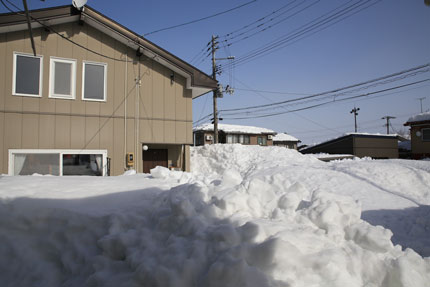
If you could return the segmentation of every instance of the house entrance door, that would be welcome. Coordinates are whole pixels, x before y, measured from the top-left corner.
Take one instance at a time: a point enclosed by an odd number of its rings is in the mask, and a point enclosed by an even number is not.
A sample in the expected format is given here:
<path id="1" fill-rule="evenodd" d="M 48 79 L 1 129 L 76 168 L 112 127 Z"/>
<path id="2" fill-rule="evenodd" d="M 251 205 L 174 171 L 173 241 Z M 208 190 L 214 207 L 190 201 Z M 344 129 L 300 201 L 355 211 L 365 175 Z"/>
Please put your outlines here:
<path id="1" fill-rule="evenodd" d="M 143 150 L 143 172 L 145 173 L 149 173 L 151 169 L 157 166 L 169 167 L 168 166 L 168 156 L 167 149 L 148 149 L 147 151 Z"/>

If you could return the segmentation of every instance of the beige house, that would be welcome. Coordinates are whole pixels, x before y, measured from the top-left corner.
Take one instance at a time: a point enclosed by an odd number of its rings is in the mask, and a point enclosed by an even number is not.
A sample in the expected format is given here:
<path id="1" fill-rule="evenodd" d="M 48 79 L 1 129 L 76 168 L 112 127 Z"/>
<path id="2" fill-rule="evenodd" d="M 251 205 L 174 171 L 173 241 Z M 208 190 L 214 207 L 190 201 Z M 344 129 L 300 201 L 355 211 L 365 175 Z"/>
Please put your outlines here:
<path id="1" fill-rule="evenodd" d="M 411 148 L 412 158 L 416 159 L 420 159 L 430 157 L 430 112 L 425 112 L 427 113 L 422 113 L 408 119 L 404 126 L 410 126 Z"/>
<path id="2" fill-rule="evenodd" d="M 238 143 L 248 145 L 254 145 L 269 146 L 273 145 L 273 137 L 277 133 L 269 129 L 251 126 L 236 125 L 226 124 L 218 124 L 219 143 L 226 143 L 231 144 Z M 194 142 L 196 146 L 205 145 L 214 143 L 213 139 L 214 131 L 213 124 L 207 123 L 196 127 L 193 129 L 194 135 Z"/>
<path id="3" fill-rule="evenodd" d="M 0 148 L 0 172 L 12 175 L 25 175 L 34 173 L 60 175 L 118 175 L 131 168 L 144 172 L 157 165 L 185 170 L 189 170 L 189 145 L 193 144 L 192 125 L 192 99 L 216 88 L 216 82 L 206 74 L 91 8 L 86 6 L 80 11 L 71 6 L 58 7 L 31 11 L 31 23 L 37 55 L 33 54 L 26 18 L 21 14 L 0 14 Z"/>
<path id="4" fill-rule="evenodd" d="M 277 133 L 273 138 L 273 145 L 283 147 L 290 149 L 294 149 L 297 150 L 298 148 L 297 146 L 300 141 L 301 143 L 301 141 L 291 135 L 290 135 L 286 133 Z"/>

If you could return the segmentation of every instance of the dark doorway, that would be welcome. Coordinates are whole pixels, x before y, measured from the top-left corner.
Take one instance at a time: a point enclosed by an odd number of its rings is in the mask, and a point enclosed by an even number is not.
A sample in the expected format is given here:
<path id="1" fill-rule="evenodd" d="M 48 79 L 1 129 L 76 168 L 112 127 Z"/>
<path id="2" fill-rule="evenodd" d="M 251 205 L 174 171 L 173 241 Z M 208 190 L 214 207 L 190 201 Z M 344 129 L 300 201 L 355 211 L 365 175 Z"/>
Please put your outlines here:
<path id="1" fill-rule="evenodd" d="M 160 166 L 167 167 L 168 161 L 168 156 L 167 149 L 148 149 L 147 151 L 143 150 L 143 172 L 145 173 L 149 173 L 151 169 L 157 166 Z"/>

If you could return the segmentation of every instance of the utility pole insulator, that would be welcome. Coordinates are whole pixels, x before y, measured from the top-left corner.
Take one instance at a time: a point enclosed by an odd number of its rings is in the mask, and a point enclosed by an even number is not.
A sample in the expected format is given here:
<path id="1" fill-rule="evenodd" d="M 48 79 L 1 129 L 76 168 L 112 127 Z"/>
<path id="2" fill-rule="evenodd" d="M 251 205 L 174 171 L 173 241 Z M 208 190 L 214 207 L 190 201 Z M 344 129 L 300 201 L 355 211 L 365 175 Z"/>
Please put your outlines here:
<path id="1" fill-rule="evenodd" d="M 357 132 L 357 122 L 356 118 L 358 114 L 358 111 L 361 109 L 359 108 L 354 107 L 350 112 L 351 113 L 355 114 L 354 115 L 355 131 L 356 134 Z"/>

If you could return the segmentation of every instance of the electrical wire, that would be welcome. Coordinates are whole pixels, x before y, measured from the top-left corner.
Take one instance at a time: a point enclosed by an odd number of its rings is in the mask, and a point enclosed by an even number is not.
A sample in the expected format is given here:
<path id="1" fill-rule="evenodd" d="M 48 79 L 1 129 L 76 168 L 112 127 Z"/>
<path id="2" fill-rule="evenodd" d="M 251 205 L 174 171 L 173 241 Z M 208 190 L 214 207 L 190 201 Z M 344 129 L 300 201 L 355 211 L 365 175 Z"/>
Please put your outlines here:
<path id="1" fill-rule="evenodd" d="M 46 28 L 53 32 L 65 40 L 85 50 L 95 54 L 102 57 L 112 60 L 120 62 L 134 62 L 131 60 L 126 60 L 108 56 L 96 51 L 74 41 L 63 35 L 54 29 L 50 26 L 40 21 L 36 18 L 35 18 L 30 15 L 31 19 L 35 21 L 41 25 L 45 28 Z M 12 13 L 17 15 L 24 16 L 22 11 L 17 12 L 10 9 L 10 7 L 5 4 L 3 0 L 0 0 L 0 1 L 4 7 Z M 17 9 L 21 9 L 12 2 L 8 0 L 5 0 Z"/>
<path id="2" fill-rule="evenodd" d="M 381 90 L 368 93 L 341 99 L 335 101 L 331 101 L 325 102 L 318 104 L 297 109 L 283 112 L 274 113 L 256 116 L 254 115 L 247 117 L 242 117 L 224 118 L 227 119 L 232 119 L 236 120 L 251 119 L 269 117 L 275 116 L 288 113 L 306 110 L 311 109 L 329 104 L 336 102 L 344 101 L 358 98 L 367 97 L 376 94 L 393 90 L 413 85 L 419 84 L 425 82 L 430 81 L 430 79 L 426 79 L 422 80 L 406 84 Z"/>
<path id="3" fill-rule="evenodd" d="M 268 104 L 255 106 L 251 106 L 240 108 L 226 109 L 222 110 L 223 112 L 230 111 L 235 111 L 251 109 L 256 109 L 264 107 L 274 106 L 282 104 L 287 103 L 323 96 L 330 94 L 336 93 L 341 91 L 357 87 L 387 79 L 391 78 L 412 72 L 426 68 L 430 67 L 430 62 L 419 66 L 387 75 L 355 84 L 332 90 L 328 91 L 307 96 L 292 99 L 273 103 L 272 104 Z"/>
<path id="4" fill-rule="evenodd" d="M 253 50 L 235 60 L 235 65 L 239 66 L 261 57 L 268 55 L 296 42 L 310 36 L 323 30 L 360 12 L 380 2 L 381 0 L 365 5 L 374 0 L 369 0 L 365 1 L 358 1 L 344 8 L 350 1 L 341 5 L 319 17 L 273 41 L 267 44 Z"/>
<path id="5" fill-rule="evenodd" d="M 251 1 L 250 1 L 235 7 L 218 13 L 208 16 L 194 20 L 180 24 L 175 25 L 149 32 L 144 34 L 144 36 L 146 36 L 160 32 L 184 26 L 191 24 L 192 24 L 205 20 L 218 16 L 222 15 L 241 8 L 251 4 L 257 1 L 258 0 L 253 0 Z"/>

